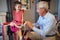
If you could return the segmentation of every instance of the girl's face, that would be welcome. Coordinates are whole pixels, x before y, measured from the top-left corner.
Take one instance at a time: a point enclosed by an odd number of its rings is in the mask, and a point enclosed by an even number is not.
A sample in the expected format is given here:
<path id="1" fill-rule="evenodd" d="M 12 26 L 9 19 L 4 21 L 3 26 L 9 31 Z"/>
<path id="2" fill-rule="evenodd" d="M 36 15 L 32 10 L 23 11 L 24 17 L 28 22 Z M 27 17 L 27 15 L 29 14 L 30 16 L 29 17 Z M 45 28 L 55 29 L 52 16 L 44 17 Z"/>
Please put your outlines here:
<path id="1" fill-rule="evenodd" d="M 16 10 L 20 10 L 21 8 L 21 4 L 16 4 L 15 7 Z"/>

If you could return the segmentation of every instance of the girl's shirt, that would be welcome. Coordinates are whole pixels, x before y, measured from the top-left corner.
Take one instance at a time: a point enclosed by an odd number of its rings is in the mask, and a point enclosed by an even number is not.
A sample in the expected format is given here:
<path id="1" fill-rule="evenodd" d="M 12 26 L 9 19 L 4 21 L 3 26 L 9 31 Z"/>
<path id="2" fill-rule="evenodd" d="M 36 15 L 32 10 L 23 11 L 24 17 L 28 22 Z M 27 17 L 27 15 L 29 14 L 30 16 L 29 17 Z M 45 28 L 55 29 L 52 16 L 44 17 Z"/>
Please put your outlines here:
<path id="1" fill-rule="evenodd" d="M 24 10 L 21 10 L 17 12 L 14 10 L 13 13 L 13 22 L 18 25 L 21 25 L 22 23 L 23 16 L 22 16 L 24 12 Z"/>

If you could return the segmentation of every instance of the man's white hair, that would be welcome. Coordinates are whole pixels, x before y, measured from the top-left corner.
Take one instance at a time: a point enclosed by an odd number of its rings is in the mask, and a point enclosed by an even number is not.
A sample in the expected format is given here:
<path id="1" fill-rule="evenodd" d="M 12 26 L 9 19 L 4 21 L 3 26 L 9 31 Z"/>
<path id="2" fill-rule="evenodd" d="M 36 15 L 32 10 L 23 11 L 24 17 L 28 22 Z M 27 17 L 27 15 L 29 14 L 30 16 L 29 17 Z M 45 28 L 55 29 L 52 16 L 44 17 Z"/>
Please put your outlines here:
<path id="1" fill-rule="evenodd" d="M 37 5 L 37 7 L 42 8 L 44 8 L 48 10 L 48 2 L 44 1 L 40 1 Z"/>

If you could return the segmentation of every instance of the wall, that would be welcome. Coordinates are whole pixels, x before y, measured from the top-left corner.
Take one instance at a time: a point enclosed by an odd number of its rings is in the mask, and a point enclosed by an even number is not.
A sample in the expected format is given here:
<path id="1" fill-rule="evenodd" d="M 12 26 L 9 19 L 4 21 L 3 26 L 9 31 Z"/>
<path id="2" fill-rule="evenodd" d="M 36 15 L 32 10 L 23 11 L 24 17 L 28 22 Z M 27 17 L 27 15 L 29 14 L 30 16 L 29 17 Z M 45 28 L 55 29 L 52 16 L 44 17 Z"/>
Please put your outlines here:
<path id="1" fill-rule="evenodd" d="M 32 3 L 31 8 L 30 10 L 26 10 L 24 14 L 24 21 L 28 20 L 32 22 L 35 22 L 35 18 L 34 7 L 35 9 L 34 4 L 33 5 Z M 6 0 L 0 0 L 0 10 L 1 14 L 3 12 L 7 13 L 5 12 L 9 11 L 7 9 L 7 4 Z"/>
<path id="2" fill-rule="evenodd" d="M 57 0 L 51 0 L 50 3 L 50 9 L 52 13 L 58 12 L 57 11 L 57 10 L 58 4 L 57 6 L 58 2 Z"/>
<path id="3" fill-rule="evenodd" d="M 25 21 L 28 20 L 32 22 L 35 22 L 36 19 L 34 18 L 38 15 L 35 15 L 35 4 L 33 4 L 32 3 L 31 8 L 32 9 L 25 11 L 24 15 L 24 19 Z M 57 12 L 57 0 L 51 0 L 50 5 L 50 9 L 52 12 L 53 13 Z M 7 12 L 7 7 L 6 0 L 0 0 L 0 12 Z"/>
<path id="4" fill-rule="evenodd" d="M 0 0 L 0 12 L 7 12 L 7 5 L 6 0 Z"/>
<path id="5" fill-rule="evenodd" d="M 58 2 L 58 20 L 60 20 L 60 0 Z"/>
<path id="6" fill-rule="evenodd" d="M 28 20 L 32 22 L 35 22 L 38 18 L 38 16 L 35 9 L 35 5 L 36 4 L 32 5 L 32 9 L 27 11 L 25 11 L 24 18 L 24 20 Z M 50 3 L 50 9 L 52 13 L 58 13 L 58 1 L 56 0 L 51 0 Z M 36 1 L 38 0 L 34 0 Z"/>
<path id="7" fill-rule="evenodd" d="M 6 18 L 5 20 L 6 13 L 4 12 L 0 12 L 0 23 L 2 23 L 6 22 Z"/>
<path id="8" fill-rule="evenodd" d="M 0 23 L 6 22 L 5 16 L 6 16 L 7 9 L 7 5 L 6 0 L 0 0 Z"/>
<path id="9" fill-rule="evenodd" d="M 24 16 L 24 21 L 28 21 L 26 20 L 33 22 L 34 24 L 35 20 L 35 10 L 34 12 L 35 9 L 34 4 L 31 4 L 31 9 L 25 11 Z"/>

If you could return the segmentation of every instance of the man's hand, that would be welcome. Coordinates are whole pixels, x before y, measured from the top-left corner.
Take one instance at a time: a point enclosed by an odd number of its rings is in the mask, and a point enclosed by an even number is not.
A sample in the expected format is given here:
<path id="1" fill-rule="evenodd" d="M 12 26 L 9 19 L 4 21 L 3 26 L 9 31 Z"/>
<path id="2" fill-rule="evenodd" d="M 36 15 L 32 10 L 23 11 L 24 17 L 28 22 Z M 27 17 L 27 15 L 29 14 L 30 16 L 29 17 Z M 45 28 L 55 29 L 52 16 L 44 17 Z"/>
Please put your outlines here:
<path id="1" fill-rule="evenodd" d="M 32 29 L 33 28 L 33 24 L 29 21 L 27 21 L 25 22 L 28 27 Z"/>

